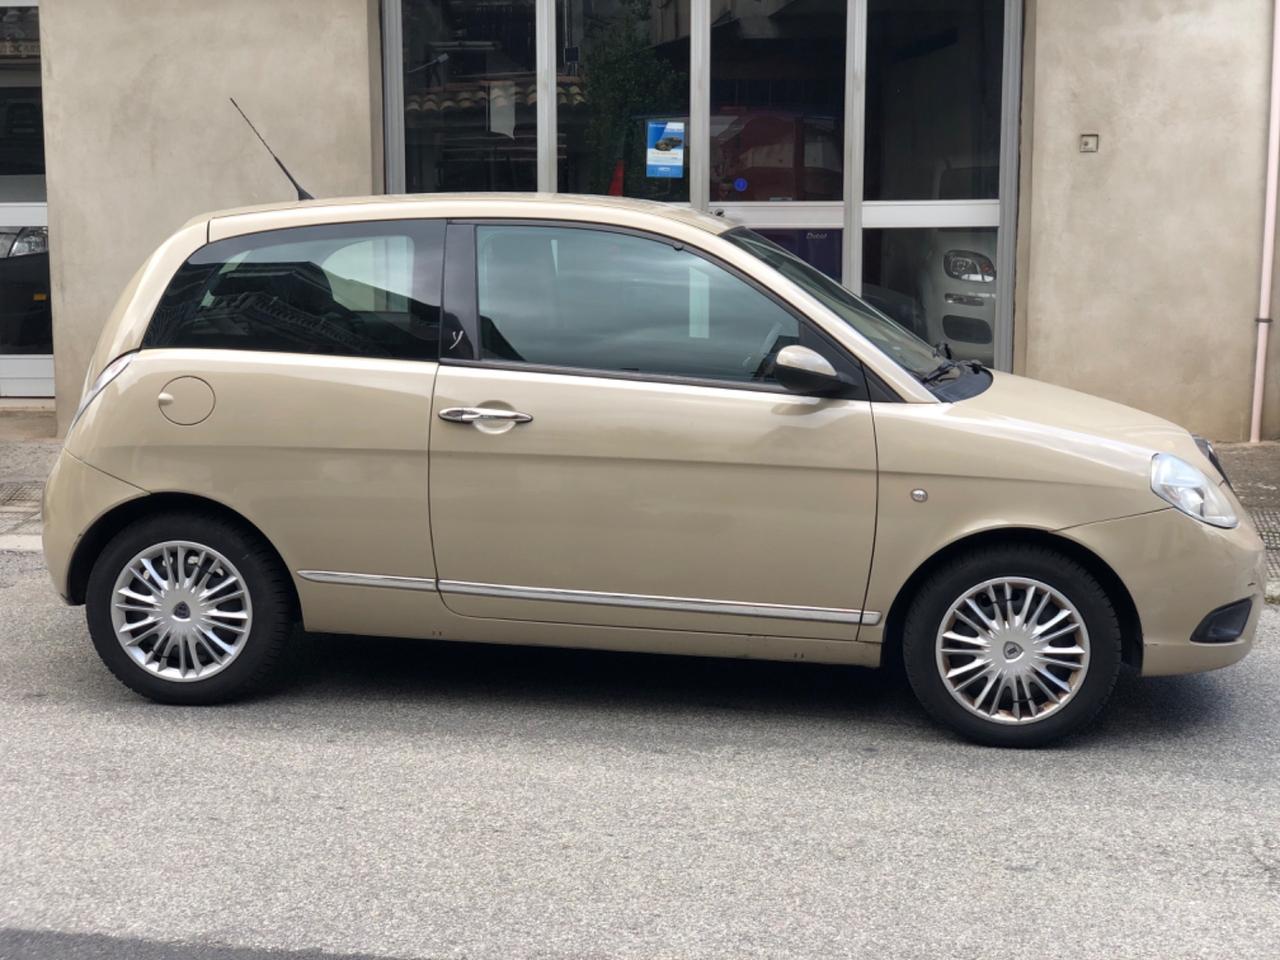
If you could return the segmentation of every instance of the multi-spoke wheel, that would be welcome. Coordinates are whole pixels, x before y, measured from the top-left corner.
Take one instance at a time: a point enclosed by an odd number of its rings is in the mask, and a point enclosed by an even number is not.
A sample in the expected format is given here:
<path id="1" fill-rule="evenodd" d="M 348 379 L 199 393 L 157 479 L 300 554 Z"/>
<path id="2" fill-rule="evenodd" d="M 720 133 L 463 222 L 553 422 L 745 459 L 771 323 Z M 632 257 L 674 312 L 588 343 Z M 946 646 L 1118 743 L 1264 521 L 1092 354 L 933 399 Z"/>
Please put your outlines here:
<path id="1" fill-rule="evenodd" d="M 1003 723 L 1031 723 L 1068 704 L 1085 677 L 1089 662 L 1089 637 L 1084 621 L 1076 607 L 1059 591 L 1040 581 L 1017 577 L 1004 577 L 985 581 L 964 592 L 949 608 L 937 633 L 937 667 L 951 695 L 968 710 L 985 719 Z"/>
<path id="2" fill-rule="evenodd" d="M 168 703 L 212 703 L 240 696 L 265 680 L 288 633 L 291 607 L 287 581 L 271 549 L 253 533 L 216 516 L 183 513 L 152 517 L 124 529 L 104 548 L 91 573 L 86 599 L 90 631 L 99 655 L 121 681 L 142 694 Z"/>
<path id="3" fill-rule="evenodd" d="M 113 623 L 118 641 L 139 666 L 170 681 L 189 682 L 210 677 L 230 665 L 244 648 L 252 622 L 252 604 L 241 573 L 223 555 L 207 546 L 187 541 L 171 541 L 144 548 L 121 571 L 116 580 L 112 605 Z"/>
<path id="4" fill-rule="evenodd" d="M 909 609 L 904 627 L 903 652 L 911 684 L 931 714 L 972 739 L 995 745 L 1036 746 L 1078 729 L 1097 714 L 1112 689 L 1120 662 L 1120 633 L 1112 602 L 1094 577 L 1076 562 L 1041 546 L 990 547 L 943 566 L 926 582 Z"/>

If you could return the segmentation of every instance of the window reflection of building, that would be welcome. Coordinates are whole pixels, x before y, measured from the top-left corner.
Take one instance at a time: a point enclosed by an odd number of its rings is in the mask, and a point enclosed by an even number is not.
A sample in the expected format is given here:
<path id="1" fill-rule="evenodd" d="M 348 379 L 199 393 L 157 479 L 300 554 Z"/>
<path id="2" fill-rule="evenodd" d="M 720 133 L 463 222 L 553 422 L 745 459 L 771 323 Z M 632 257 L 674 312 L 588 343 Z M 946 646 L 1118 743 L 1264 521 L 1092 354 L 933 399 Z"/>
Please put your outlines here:
<path id="1" fill-rule="evenodd" d="M 492 3 L 443 0 L 404 6 L 404 51 L 406 186 L 410 192 L 461 190 L 533 190 L 536 186 L 536 110 L 533 0 Z"/>
<path id="2" fill-rule="evenodd" d="M 844 71 L 847 11 L 844 0 L 713 0 L 711 31 L 711 120 L 710 197 L 717 201 L 780 201 L 837 200 L 842 196 L 844 139 Z"/>
<path id="3" fill-rule="evenodd" d="M 0 210 L 0 318 L 0 355 L 44 355 L 52 352 L 48 242 L 47 227 L 28 218 L 45 203 L 45 162 L 40 67 L 39 14 L 37 7 L 0 7 L 0 203 L 17 205 Z M 0 382 L 0 395 L 6 391 Z"/>
<path id="4" fill-rule="evenodd" d="M 684 157 L 684 177 L 648 177 L 646 169 L 646 135 L 648 121 L 687 121 L 689 81 L 689 0 L 557 0 L 558 182 L 562 191 L 627 196 L 679 202 L 688 200 L 688 145 Z"/>

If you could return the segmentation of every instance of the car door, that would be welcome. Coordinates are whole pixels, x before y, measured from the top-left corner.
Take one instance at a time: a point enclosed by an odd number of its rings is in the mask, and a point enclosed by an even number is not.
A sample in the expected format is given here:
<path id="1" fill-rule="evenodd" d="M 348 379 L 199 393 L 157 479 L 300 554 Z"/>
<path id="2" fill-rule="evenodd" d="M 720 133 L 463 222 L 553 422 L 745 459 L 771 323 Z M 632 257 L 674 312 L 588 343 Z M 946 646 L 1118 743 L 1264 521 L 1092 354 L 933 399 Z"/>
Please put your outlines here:
<path id="1" fill-rule="evenodd" d="M 876 525 L 876 462 L 872 420 L 860 367 L 773 296 L 709 256 L 656 236 L 573 224 L 476 222 L 448 226 L 445 294 L 445 346 L 433 399 L 429 496 L 435 557 L 443 600 L 457 614 L 474 617 L 835 639 L 856 638 Z M 823 350 L 855 385 L 852 399 L 820 399 L 785 392 L 769 375 L 772 354 L 797 341 Z"/>

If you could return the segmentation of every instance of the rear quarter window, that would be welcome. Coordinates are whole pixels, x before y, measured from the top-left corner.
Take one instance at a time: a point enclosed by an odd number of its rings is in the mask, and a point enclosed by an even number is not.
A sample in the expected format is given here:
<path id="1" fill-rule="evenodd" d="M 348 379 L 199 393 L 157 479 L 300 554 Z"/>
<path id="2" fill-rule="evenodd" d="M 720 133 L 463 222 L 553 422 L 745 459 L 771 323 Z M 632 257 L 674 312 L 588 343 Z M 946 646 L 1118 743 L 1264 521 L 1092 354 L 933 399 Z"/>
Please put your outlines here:
<path id="1" fill-rule="evenodd" d="M 190 257 L 174 275 L 156 309 L 143 340 L 142 348 L 187 347 L 420 360 L 438 360 L 444 221 L 381 221 L 291 228 L 230 238 L 206 245 Z"/>

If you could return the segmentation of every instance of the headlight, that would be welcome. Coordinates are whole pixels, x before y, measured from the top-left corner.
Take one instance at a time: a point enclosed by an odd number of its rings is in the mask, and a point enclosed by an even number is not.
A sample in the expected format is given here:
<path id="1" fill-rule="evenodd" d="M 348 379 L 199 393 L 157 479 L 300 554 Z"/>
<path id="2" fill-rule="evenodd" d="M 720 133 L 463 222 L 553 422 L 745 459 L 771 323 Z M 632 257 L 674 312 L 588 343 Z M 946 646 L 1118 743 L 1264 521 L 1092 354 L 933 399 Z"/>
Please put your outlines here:
<path id="1" fill-rule="evenodd" d="M 1197 468 L 1173 455 L 1160 453 L 1153 456 L 1151 468 L 1151 488 L 1155 494 L 1191 517 L 1217 527 L 1234 528 L 1238 520 L 1230 503 L 1215 483 Z"/>
<path id="2" fill-rule="evenodd" d="M 980 253 L 962 250 L 954 250 L 944 253 L 943 264 L 946 274 L 954 279 L 984 283 L 994 282 L 996 277 L 994 265 L 988 257 Z"/>
<path id="3" fill-rule="evenodd" d="M 17 235 L 9 252 L 9 256 L 14 257 L 44 253 L 48 251 L 48 234 L 47 227 L 25 227 Z"/>
<path id="4" fill-rule="evenodd" d="M 69 426 L 68 431 L 73 427 L 98 394 L 102 392 L 108 384 L 124 371 L 136 354 L 132 353 L 126 353 L 115 359 L 107 366 L 90 386 L 86 388 Z"/>

